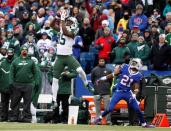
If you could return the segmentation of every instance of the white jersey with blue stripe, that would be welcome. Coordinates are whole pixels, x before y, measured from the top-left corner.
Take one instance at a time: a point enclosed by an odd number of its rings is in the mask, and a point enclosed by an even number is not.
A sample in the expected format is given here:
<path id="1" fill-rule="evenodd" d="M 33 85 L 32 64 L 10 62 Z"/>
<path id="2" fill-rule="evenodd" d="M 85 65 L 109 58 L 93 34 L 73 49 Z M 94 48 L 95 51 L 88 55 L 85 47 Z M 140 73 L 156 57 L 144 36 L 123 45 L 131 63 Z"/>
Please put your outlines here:
<path id="1" fill-rule="evenodd" d="M 121 72 L 120 74 L 118 83 L 116 84 L 116 88 L 117 90 L 130 91 L 131 89 L 131 85 L 134 83 L 140 83 L 141 79 L 142 81 L 143 76 L 140 72 L 132 73 L 130 71 L 130 66 L 128 64 L 124 64 L 121 68 Z"/>

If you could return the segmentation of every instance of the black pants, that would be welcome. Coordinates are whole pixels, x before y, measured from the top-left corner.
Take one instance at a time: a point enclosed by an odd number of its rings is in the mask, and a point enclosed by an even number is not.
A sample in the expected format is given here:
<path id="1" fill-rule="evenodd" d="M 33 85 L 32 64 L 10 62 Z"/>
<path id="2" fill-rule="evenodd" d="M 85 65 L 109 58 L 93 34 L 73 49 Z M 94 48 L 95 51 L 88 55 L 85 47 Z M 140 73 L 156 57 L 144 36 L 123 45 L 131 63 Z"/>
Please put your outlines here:
<path id="1" fill-rule="evenodd" d="M 18 85 L 14 85 L 13 89 L 12 90 L 13 92 L 11 104 L 12 114 L 12 119 L 15 120 L 19 120 L 19 114 L 20 102 L 23 97 L 23 110 L 22 114 L 21 118 L 22 116 L 21 120 L 25 121 L 24 120 L 30 121 L 29 120 L 31 121 L 31 116 L 30 107 L 32 95 L 32 86 L 30 85 L 23 85 L 25 86 Z"/>
<path id="2" fill-rule="evenodd" d="M 58 106 L 54 111 L 54 119 L 57 123 L 61 122 L 66 123 L 68 122 L 68 116 L 69 104 L 68 100 L 70 95 L 68 94 L 58 94 L 57 97 L 57 102 Z M 62 102 L 62 112 L 60 117 L 59 113 L 59 110 L 60 102 Z"/>
<path id="3" fill-rule="evenodd" d="M 1 92 L 1 103 L 2 105 L 1 118 L 2 121 L 7 121 L 8 119 L 9 106 L 9 102 L 11 94 L 10 91 L 6 91 L 8 92 Z"/>

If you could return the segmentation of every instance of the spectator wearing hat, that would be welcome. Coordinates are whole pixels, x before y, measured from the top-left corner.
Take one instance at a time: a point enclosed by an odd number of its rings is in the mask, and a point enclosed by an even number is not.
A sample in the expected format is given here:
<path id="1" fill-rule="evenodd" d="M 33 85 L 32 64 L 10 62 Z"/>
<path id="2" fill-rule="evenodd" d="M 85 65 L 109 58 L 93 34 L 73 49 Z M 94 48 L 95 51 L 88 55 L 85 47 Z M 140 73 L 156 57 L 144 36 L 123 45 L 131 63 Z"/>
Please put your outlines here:
<path id="1" fill-rule="evenodd" d="M 44 54 L 43 58 L 41 58 L 41 63 L 39 64 L 43 67 L 49 67 L 53 66 L 55 59 L 56 55 L 56 51 L 54 47 L 49 47 L 45 53 Z"/>
<path id="2" fill-rule="evenodd" d="M 151 62 L 152 66 L 151 64 L 152 69 L 161 71 L 168 70 L 168 63 L 170 62 L 171 54 L 171 49 L 170 45 L 169 45 L 165 42 L 166 38 L 165 34 L 160 34 L 159 37 L 159 42 L 153 45 L 151 51 L 150 56 Z"/>
<path id="3" fill-rule="evenodd" d="M 112 33 L 113 33 L 114 29 L 114 22 L 112 16 L 109 15 L 109 9 L 103 9 L 102 14 L 103 14 L 107 15 L 107 19 L 109 22 L 109 27 Z"/>
<path id="4" fill-rule="evenodd" d="M 136 6 L 136 15 L 135 16 L 131 16 L 129 23 L 129 28 L 132 30 L 134 26 L 137 26 L 140 31 L 144 31 L 146 29 L 148 20 L 146 15 L 143 14 L 143 6 L 139 4 Z"/>
<path id="5" fill-rule="evenodd" d="M 161 17 L 160 13 L 158 9 L 154 9 L 152 14 L 151 17 L 152 19 L 156 20 L 161 19 Z"/>
<path id="6" fill-rule="evenodd" d="M 33 11 L 37 12 L 39 8 L 39 3 L 37 2 L 33 2 L 31 5 L 31 9 L 32 13 Z"/>
<path id="7" fill-rule="evenodd" d="M 118 46 L 114 48 L 113 49 L 111 53 L 111 60 L 113 64 L 120 64 L 127 63 L 129 61 L 130 55 L 130 51 L 126 44 L 126 39 L 124 38 L 120 38 L 119 43 L 118 41 Z"/>
<path id="8" fill-rule="evenodd" d="M 166 15 L 166 19 L 161 22 L 160 27 L 163 29 L 161 30 L 165 30 L 165 28 L 167 28 L 167 24 L 170 23 L 171 23 L 171 12 L 168 12 Z M 167 30 L 168 29 L 166 29 L 166 30 Z"/>
<path id="9" fill-rule="evenodd" d="M 0 49 L 0 62 L 4 60 L 5 57 L 6 59 L 7 49 L 7 48 L 4 44 Z"/>
<path id="10" fill-rule="evenodd" d="M 22 15 L 20 21 L 21 26 L 22 24 L 23 29 L 27 28 L 26 27 L 26 25 L 30 20 L 30 16 L 28 11 L 26 10 L 22 12 Z"/>
<path id="11" fill-rule="evenodd" d="M 28 31 L 28 27 L 30 24 L 33 24 L 34 27 L 35 27 L 35 30 L 36 32 L 40 29 L 40 25 L 38 24 L 38 22 L 37 22 L 37 13 L 35 11 L 34 12 L 33 11 L 29 22 L 28 21 L 24 30 L 26 32 Z M 27 33 L 26 34 L 27 34 Z"/>
<path id="12" fill-rule="evenodd" d="M 48 20 L 47 19 L 44 23 L 43 28 L 42 28 L 36 33 L 39 35 L 43 33 L 44 32 L 46 32 L 48 36 L 48 38 L 49 36 L 51 40 L 53 38 L 57 35 L 57 33 L 50 25 L 50 21 Z"/>
<path id="13" fill-rule="evenodd" d="M 11 93 L 10 85 L 9 80 L 10 70 L 10 66 L 15 57 L 14 56 L 14 50 L 11 48 L 9 48 L 7 52 L 7 57 L 1 62 L 0 67 L 0 85 L 1 101 L 2 106 L 1 117 L 1 121 L 8 121 L 8 116 L 9 106 L 9 102 L 12 94 Z"/>
<path id="14" fill-rule="evenodd" d="M 36 37 L 35 39 L 34 34 L 30 33 L 26 36 L 26 43 L 23 44 L 28 47 L 28 54 L 30 57 L 34 57 L 40 61 L 39 54 L 39 50 L 36 44 Z"/>
<path id="15" fill-rule="evenodd" d="M 168 0 L 167 4 L 166 4 L 164 9 L 163 12 L 163 16 L 166 17 L 167 13 L 170 12 L 171 12 L 171 0 Z"/>
<path id="16" fill-rule="evenodd" d="M 84 18 L 82 27 L 81 27 L 79 31 L 79 35 L 80 35 L 83 41 L 82 53 L 83 52 L 88 52 L 89 50 L 89 48 L 92 43 L 93 40 L 94 42 L 95 33 L 93 29 L 90 24 L 90 20 L 88 18 Z"/>
<path id="17" fill-rule="evenodd" d="M 150 34 L 152 45 L 158 43 L 159 39 L 158 40 L 159 36 L 159 33 L 157 29 L 159 27 L 155 25 L 152 25 L 151 28 L 151 36 Z"/>
<path id="18" fill-rule="evenodd" d="M 144 37 L 145 41 L 150 48 L 151 48 L 152 44 L 151 37 L 151 33 L 149 29 L 146 29 L 144 33 Z"/>
<path id="19" fill-rule="evenodd" d="M 19 56 L 20 52 L 20 44 L 18 40 L 14 37 L 14 33 L 13 29 L 8 29 L 7 32 L 7 38 L 4 42 L 4 46 L 6 46 L 8 50 L 8 48 L 13 48 L 14 50 L 15 55 L 18 56 Z"/>
<path id="20" fill-rule="evenodd" d="M 47 48 L 53 46 L 53 44 L 51 40 L 50 39 L 50 38 L 46 32 L 42 32 L 41 34 L 41 38 L 42 39 L 38 40 L 37 44 L 38 48 L 42 45 L 46 46 L 46 49 L 49 49 Z"/>
<path id="21" fill-rule="evenodd" d="M 115 41 L 113 37 L 110 32 L 111 32 L 109 27 L 105 27 L 104 30 L 104 32 L 103 36 L 99 37 L 95 42 L 95 47 L 99 50 L 98 55 L 99 58 L 103 58 L 106 62 L 106 63 L 110 63 L 110 54 L 112 50 L 113 46 L 114 48 Z"/>
<path id="22" fill-rule="evenodd" d="M 117 33 L 119 29 L 119 28 L 123 28 L 123 30 L 126 30 L 128 26 L 129 17 L 129 13 L 126 9 L 126 11 L 124 11 L 123 18 L 120 19 L 117 25 Z"/>
<path id="23" fill-rule="evenodd" d="M 136 47 L 135 49 L 134 47 L 134 53 L 135 53 L 134 57 L 136 58 L 140 58 L 142 60 L 143 64 L 144 65 L 148 66 L 149 65 L 149 61 L 150 49 L 148 45 L 146 43 L 143 35 L 140 35 L 138 39 L 138 43 Z"/>
<path id="24" fill-rule="evenodd" d="M 131 40 L 127 45 L 130 51 L 130 58 L 135 58 L 135 54 L 134 50 L 137 46 L 138 42 L 138 37 L 139 37 L 138 33 L 132 33 L 131 38 Z"/>
<path id="25" fill-rule="evenodd" d="M 33 60 L 29 57 L 28 56 L 28 49 L 26 46 L 22 46 L 20 56 L 13 61 L 11 65 L 10 72 L 10 85 L 12 89 L 13 95 L 11 100 L 11 104 L 12 116 L 10 120 L 12 122 L 22 121 L 23 122 L 31 122 L 31 118 L 30 107 L 32 95 L 32 90 L 34 86 L 34 85 L 38 85 L 38 79 L 37 81 L 38 72 L 36 68 L 36 66 Z M 19 118 L 19 114 L 20 102 L 23 97 L 23 110 L 21 118 Z"/>
<path id="26" fill-rule="evenodd" d="M 109 21 L 107 20 L 103 20 L 101 23 L 101 28 L 99 28 L 96 32 L 95 36 L 95 40 L 97 40 L 99 37 L 104 35 L 104 29 L 105 27 L 109 27 Z"/>
<path id="27" fill-rule="evenodd" d="M 43 24 L 45 20 L 45 14 L 46 12 L 44 8 L 39 8 L 37 18 L 37 23 L 41 26 L 43 26 Z"/>

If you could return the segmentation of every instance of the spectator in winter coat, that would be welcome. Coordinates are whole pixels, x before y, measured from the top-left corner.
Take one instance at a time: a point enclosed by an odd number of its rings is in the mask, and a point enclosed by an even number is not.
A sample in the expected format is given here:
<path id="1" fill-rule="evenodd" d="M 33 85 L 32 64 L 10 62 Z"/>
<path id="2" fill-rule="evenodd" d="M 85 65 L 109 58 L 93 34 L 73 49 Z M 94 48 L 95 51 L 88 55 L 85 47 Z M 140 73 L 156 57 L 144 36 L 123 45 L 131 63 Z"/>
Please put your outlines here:
<path id="1" fill-rule="evenodd" d="M 119 20 L 119 21 L 117 25 L 117 33 L 119 29 L 120 28 L 124 28 L 121 30 L 126 30 L 128 26 L 129 14 L 129 12 L 128 11 L 124 11 L 123 18 Z"/>
<path id="2" fill-rule="evenodd" d="M 109 21 L 107 20 L 103 20 L 101 23 L 101 28 L 99 28 L 96 32 L 95 36 L 95 40 L 97 40 L 99 37 L 104 35 L 104 29 L 105 27 L 109 27 Z"/>
<path id="3" fill-rule="evenodd" d="M 88 18 L 84 18 L 82 27 L 81 27 L 79 31 L 79 35 L 81 36 L 83 43 L 82 52 L 88 52 L 89 50 L 89 48 L 92 43 L 92 41 L 94 41 L 95 32 L 94 31 L 90 24 L 90 20 Z"/>
<path id="4" fill-rule="evenodd" d="M 126 39 L 125 38 L 121 38 L 119 41 L 119 43 L 117 47 L 113 48 L 112 52 L 111 53 L 111 59 L 112 63 L 116 64 L 120 64 L 127 63 L 129 60 L 130 55 L 130 51 L 128 47 L 127 48 L 125 41 L 126 43 Z"/>
<path id="5" fill-rule="evenodd" d="M 95 47 L 99 50 L 98 57 L 101 58 L 103 58 L 108 64 L 110 61 L 110 54 L 112 50 L 112 49 L 114 46 L 115 41 L 114 39 L 110 34 L 110 29 L 109 27 L 105 27 L 104 29 L 104 33 L 103 36 L 99 37 L 95 42 Z"/>
<path id="6" fill-rule="evenodd" d="M 170 45 L 166 44 L 165 39 L 165 34 L 160 34 L 159 37 L 159 42 L 158 44 L 154 44 L 152 47 L 150 56 L 151 62 L 152 65 L 151 65 L 154 70 L 161 70 L 161 71 L 169 69 L 168 68 L 168 64 L 170 60 L 171 56 L 171 49 Z"/>
<path id="7" fill-rule="evenodd" d="M 148 45 L 146 43 L 144 39 L 144 37 L 142 34 L 140 37 L 139 35 L 138 42 L 138 43 L 135 49 L 134 48 L 135 56 L 133 57 L 138 58 L 140 58 L 142 61 L 144 66 L 145 64 L 147 66 L 149 63 L 149 59 L 150 49 Z"/>
<path id="8" fill-rule="evenodd" d="M 135 53 L 134 49 L 136 48 L 138 43 L 138 39 L 139 35 L 137 33 L 133 33 L 131 36 L 131 40 L 127 45 L 130 51 L 130 58 L 134 58 L 135 57 Z"/>
<path id="9" fill-rule="evenodd" d="M 143 13 L 143 6 L 139 4 L 136 6 L 136 15 L 131 17 L 129 23 L 129 28 L 132 30 L 134 26 L 138 26 L 138 29 L 142 31 L 144 31 L 146 29 L 148 20 L 147 18 Z"/>

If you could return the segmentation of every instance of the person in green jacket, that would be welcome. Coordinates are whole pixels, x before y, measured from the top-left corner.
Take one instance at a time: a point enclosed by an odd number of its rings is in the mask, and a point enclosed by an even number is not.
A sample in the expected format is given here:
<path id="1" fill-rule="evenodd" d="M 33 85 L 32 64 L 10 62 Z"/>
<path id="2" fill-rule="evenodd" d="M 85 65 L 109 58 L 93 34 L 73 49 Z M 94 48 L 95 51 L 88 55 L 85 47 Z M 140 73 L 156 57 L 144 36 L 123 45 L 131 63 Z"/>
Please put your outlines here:
<path id="1" fill-rule="evenodd" d="M 35 123 L 37 123 L 36 111 L 39 95 L 41 93 L 42 85 L 42 74 L 40 68 L 38 64 L 38 59 L 34 57 L 31 57 L 31 59 L 35 62 L 37 71 L 38 73 L 37 78 L 38 82 L 37 86 L 34 80 L 34 87 L 32 91 L 32 100 L 30 108 L 32 116 L 32 121 L 30 122 Z"/>
<path id="2" fill-rule="evenodd" d="M 54 113 L 53 120 L 54 118 L 54 123 L 60 123 L 58 122 L 67 123 L 68 121 L 68 116 L 69 104 L 68 100 L 71 94 L 71 80 L 77 76 L 77 72 L 76 71 L 72 69 L 68 69 L 67 65 L 64 70 L 64 72 L 62 72 L 59 80 L 59 89 L 57 95 L 57 104 L 58 106 L 54 109 Z M 62 102 L 62 113 L 60 118 L 59 111 L 60 102 Z M 51 84 L 52 82 L 52 76 L 51 78 Z"/>
<path id="3" fill-rule="evenodd" d="M 134 49 L 134 47 L 135 49 L 138 43 L 138 37 L 139 37 L 138 33 L 133 33 L 131 36 L 131 40 L 127 45 L 130 51 L 130 58 L 134 58 L 135 54 Z"/>
<path id="4" fill-rule="evenodd" d="M 138 43 L 136 48 L 135 46 L 134 53 L 135 51 L 135 56 L 133 57 L 138 58 L 140 58 L 142 60 L 143 64 L 144 65 L 148 66 L 149 62 L 150 49 L 149 46 L 145 43 L 144 36 L 142 35 L 140 35 L 138 39 Z"/>
<path id="5" fill-rule="evenodd" d="M 26 46 L 22 46 L 21 49 L 21 55 L 12 62 L 10 70 L 10 87 L 12 88 L 13 94 L 11 102 L 12 116 L 10 120 L 12 122 L 20 121 L 25 122 L 31 122 L 31 117 L 30 106 L 32 97 L 32 93 L 33 87 L 38 85 L 38 81 L 37 78 L 38 72 L 36 66 L 36 65 L 33 60 L 29 57 L 28 56 L 28 49 Z M 23 110 L 21 119 L 19 119 L 19 108 L 20 102 L 23 97 Z"/>
<path id="6" fill-rule="evenodd" d="M 4 58 L 4 59 L 0 65 L 0 85 L 1 101 L 2 106 L 1 117 L 1 121 L 8 121 L 9 104 L 10 98 L 12 94 L 10 89 L 9 82 L 10 66 L 11 64 L 14 59 L 14 50 L 11 48 L 9 48 L 7 52 L 7 58 Z"/>
<path id="7" fill-rule="evenodd" d="M 21 55 L 20 54 L 20 44 L 19 40 L 17 40 L 14 36 L 14 30 L 12 29 L 8 29 L 7 32 L 7 38 L 4 42 L 4 46 L 6 46 L 8 50 L 8 48 L 13 48 L 14 50 L 14 54 L 17 56 Z"/>
<path id="8" fill-rule="evenodd" d="M 120 64 L 127 63 L 129 60 L 130 55 L 130 51 L 125 42 L 126 42 L 126 39 L 124 38 L 120 38 L 118 46 L 114 48 L 113 49 L 111 53 L 111 59 L 113 64 Z"/>

